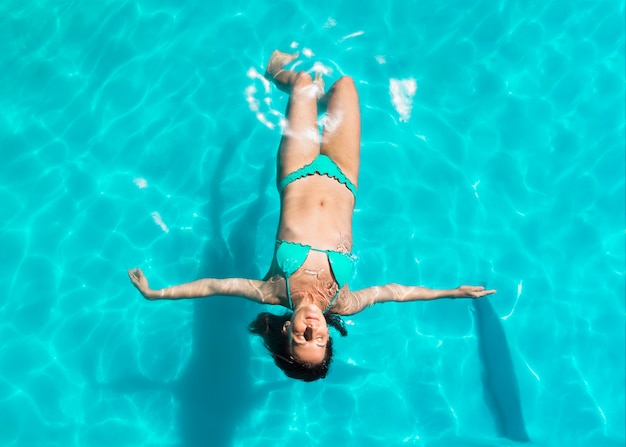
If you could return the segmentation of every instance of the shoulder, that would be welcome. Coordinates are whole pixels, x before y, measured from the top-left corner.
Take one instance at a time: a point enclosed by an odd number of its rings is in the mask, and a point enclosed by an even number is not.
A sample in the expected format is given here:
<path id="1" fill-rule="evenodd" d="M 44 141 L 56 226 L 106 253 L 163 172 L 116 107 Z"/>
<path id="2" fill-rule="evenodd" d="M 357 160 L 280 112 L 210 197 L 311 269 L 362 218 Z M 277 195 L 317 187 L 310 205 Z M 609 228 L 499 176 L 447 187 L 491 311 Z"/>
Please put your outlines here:
<path id="1" fill-rule="evenodd" d="M 280 275 L 273 275 L 263 281 L 261 288 L 262 304 L 280 305 L 284 305 L 287 299 L 286 292 L 286 283 L 284 278 Z"/>
<path id="2" fill-rule="evenodd" d="M 337 299 L 330 311 L 339 315 L 346 316 L 355 314 L 361 311 L 366 307 L 373 304 L 373 302 L 369 302 L 366 295 L 358 291 L 351 291 L 347 283 L 341 290 Z"/>

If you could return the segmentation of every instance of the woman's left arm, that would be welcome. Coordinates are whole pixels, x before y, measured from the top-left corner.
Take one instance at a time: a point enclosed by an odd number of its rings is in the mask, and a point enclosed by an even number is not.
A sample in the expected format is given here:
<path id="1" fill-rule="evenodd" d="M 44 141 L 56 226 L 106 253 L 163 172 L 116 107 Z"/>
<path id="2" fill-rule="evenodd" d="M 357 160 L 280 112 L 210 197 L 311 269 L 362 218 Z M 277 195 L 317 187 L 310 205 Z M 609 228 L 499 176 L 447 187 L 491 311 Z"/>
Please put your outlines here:
<path id="1" fill-rule="evenodd" d="M 377 286 L 351 292 L 351 297 L 343 315 L 351 315 L 359 312 L 366 307 L 377 303 L 388 302 L 405 302 L 421 300 L 431 300 L 445 298 L 478 298 L 495 293 L 494 289 L 487 290 L 481 286 L 474 286 L 466 285 L 460 286 L 454 289 L 433 289 L 417 286 L 406 286 L 394 283 L 381 286 Z"/>

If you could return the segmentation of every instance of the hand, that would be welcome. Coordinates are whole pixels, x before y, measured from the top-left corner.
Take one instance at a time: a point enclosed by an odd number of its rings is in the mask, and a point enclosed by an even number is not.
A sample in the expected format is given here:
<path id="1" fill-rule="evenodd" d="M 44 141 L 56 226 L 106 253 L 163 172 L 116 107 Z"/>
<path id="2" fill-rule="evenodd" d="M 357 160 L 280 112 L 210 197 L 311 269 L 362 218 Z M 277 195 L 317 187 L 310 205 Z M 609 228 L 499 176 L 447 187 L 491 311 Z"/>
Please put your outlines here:
<path id="1" fill-rule="evenodd" d="M 150 299 L 149 294 L 151 290 L 149 287 L 149 283 L 142 270 L 138 268 L 134 268 L 136 269 L 128 270 L 128 274 L 130 279 L 133 284 L 142 294 L 145 298 Z"/>
<path id="2" fill-rule="evenodd" d="M 495 293 L 496 293 L 496 289 L 485 290 L 484 286 L 474 286 L 465 285 L 455 288 L 455 298 L 478 298 Z"/>

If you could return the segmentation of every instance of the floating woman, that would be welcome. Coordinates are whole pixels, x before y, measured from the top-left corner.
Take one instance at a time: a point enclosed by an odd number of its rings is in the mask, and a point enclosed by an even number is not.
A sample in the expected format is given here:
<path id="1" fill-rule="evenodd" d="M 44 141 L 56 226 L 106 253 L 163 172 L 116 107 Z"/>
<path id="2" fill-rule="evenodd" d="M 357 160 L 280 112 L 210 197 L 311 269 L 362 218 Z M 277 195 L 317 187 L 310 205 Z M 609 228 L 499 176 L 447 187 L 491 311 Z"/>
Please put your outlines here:
<path id="1" fill-rule="evenodd" d="M 206 278 L 158 290 L 152 290 L 141 268 L 127 271 L 133 284 L 148 300 L 194 298 L 218 295 L 243 297 L 258 303 L 281 306 L 289 310 L 283 316 L 262 312 L 249 326 L 249 330 L 262 337 L 275 362 L 289 377 L 310 381 L 326 377 L 332 357 L 332 340 L 327 326 L 332 324 L 343 336 L 347 333 L 339 317 L 355 314 L 373 304 L 385 302 L 404 302 L 445 298 L 479 298 L 496 292 L 480 286 L 461 286 L 454 289 L 438 290 L 424 287 L 390 284 L 351 291 L 348 284 L 354 273 L 354 258 L 352 254 L 352 217 L 357 194 L 360 159 L 360 109 L 357 91 L 351 77 L 343 76 L 325 93 L 321 76 L 316 75 L 314 80 L 306 71 L 295 72 L 284 68 L 299 56 L 275 51 L 271 56 L 265 75 L 279 89 L 289 94 L 285 125 L 278 153 L 277 179 L 280 196 L 280 217 L 274 255 L 269 272 L 263 280 L 239 278 Z M 318 102 L 326 107 L 326 122 L 320 139 L 318 129 Z"/>

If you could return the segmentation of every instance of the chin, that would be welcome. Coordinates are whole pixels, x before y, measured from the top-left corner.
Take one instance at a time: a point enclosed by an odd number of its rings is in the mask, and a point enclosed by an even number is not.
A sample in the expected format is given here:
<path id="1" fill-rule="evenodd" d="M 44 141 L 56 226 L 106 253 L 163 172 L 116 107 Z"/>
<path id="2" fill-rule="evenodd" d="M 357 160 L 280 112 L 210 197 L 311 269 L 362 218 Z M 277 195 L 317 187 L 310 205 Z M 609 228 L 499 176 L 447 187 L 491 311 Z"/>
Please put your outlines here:
<path id="1" fill-rule="evenodd" d="M 315 314 L 323 315 L 321 310 L 316 306 L 312 304 L 306 304 L 308 305 L 301 306 L 299 309 L 300 312 L 314 313 Z"/>

